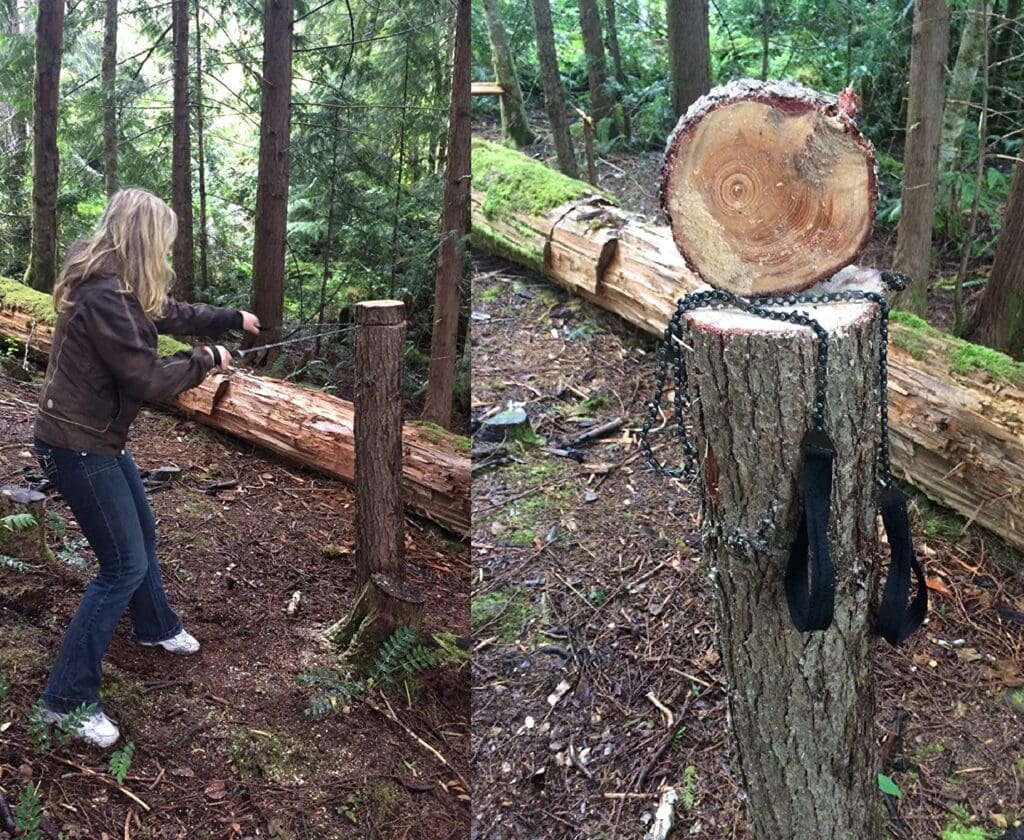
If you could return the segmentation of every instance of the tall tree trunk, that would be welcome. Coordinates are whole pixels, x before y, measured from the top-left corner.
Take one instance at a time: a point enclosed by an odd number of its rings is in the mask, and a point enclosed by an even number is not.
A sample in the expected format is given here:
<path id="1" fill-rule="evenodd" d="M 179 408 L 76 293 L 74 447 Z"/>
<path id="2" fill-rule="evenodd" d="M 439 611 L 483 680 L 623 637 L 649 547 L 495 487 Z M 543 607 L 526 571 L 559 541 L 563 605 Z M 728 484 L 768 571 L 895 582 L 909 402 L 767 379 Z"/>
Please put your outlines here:
<path id="1" fill-rule="evenodd" d="M 940 175 L 936 206 L 947 208 L 950 213 L 956 212 L 952 202 L 957 196 L 957 191 L 952 189 L 956 171 L 959 167 L 960 146 L 979 69 L 983 60 L 988 33 L 988 20 L 991 10 L 991 0 L 974 0 L 966 10 L 960 44 L 946 97 L 939 148 L 938 171 Z"/>
<path id="2" fill-rule="evenodd" d="M 614 101 L 607 88 L 607 74 L 600 16 L 596 0 L 578 0 L 581 28 L 588 72 L 588 85 L 590 96 L 589 113 L 596 120 L 614 117 Z"/>
<path id="3" fill-rule="evenodd" d="M 487 25 L 493 66 L 497 79 L 504 91 L 500 100 L 502 127 L 504 135 L 511 138 L 518 146 L 528 145 L 534 142 L 535 137 L 529 126 L 514 62 L 509 46 L 499 6 L 499 0 L 483 0 L 483 9 Z"/>
<path id="4" fill-rule="evenodd" d="M 451 414 L 456 365 L 460 293 L 465 271 L 465 245 L 469 224 L 471 117 L 471 23 L 470 0 L 459 0 L 456 16 L 448 150 L 441 227 L 441 240 L 435 278 L 434 311 L 430 361 L 424 419 L 448 428 L 451 424 Z"/>
<path id="5" fill-rule="evenodd" d="M 195 0 L 196 50 L 196 80 L 195 85 L 196 107 L 196 133 L 197 139 L 200 212 L 199 229 L 200 270 L 199 279 L 200 296 L 206 294 L 209 288 L 208 255 L 208 219 L 205 169 L 206 165 L 205 150 L 205 131 L 201 34 L 200 15 L 200 0 Z"/>
<path id="6" fill-rule="evenodd" d="M 897 296 L 895 306 L 922 316 L 926 311 L 931 252 L 931 239 L 938 174 L 937 166 L 944 97 L 944 75 L 948 49 L 950 16 L 946 0 L 916 0 L 914 12 L 901 211 L 898 230 L 894 267 L 912 278 L 908 289 Z"/>
<path id="7" fill-rule="evenodd" d="M 111 196 L 118 188 L 118 146 L 116 80 L 116 55 L 118 12 L 117 0 L 106 0 L 102 62 L 103 120 L 103 146 L 105 185 L 107 197 Z"/>
<path id="8" fill-rule="evenodd" d="M 172 21 L 174 64 L 172 166 L 172 207 L 178 218 L 178 229 L 172 252 L 172 264 L 175 274 L 173 294 L 178 300 L 191 301 L 194 297 L 194 261 L 193 216 L 191 178 L 191 149 L 188 66 L 189 16 L 188 0 L 172 0 Z"/>
<path id="9" fill-rule="evenodd" d="M 339 109 L 334 108 L 332 112 L 331 119 L 332 124 L 331 139 L 331 157 L 327 215 L 327 227 L 323 255 L 323 266 L 317 318 L 318 334 L 322 332 L 325 318 L 326 301 L 334 232 L 335 204 L 337 177 L 337 159 L 339 128 Z M 316 338 L 314 354 L 319 358 L 321 347 L 321 338 Z"/>
<path id="10" fill-rule="evenodd" d="M 407 129 L 407 112 L 409 69 L 409 57 L 410 47 L 407 42 L 404 57 L 402 91 L 401 118 L 399 133 L 399 145 L 398 150 L 397 173 L 395 180 L 395 191 L 391 239 L 390 296 L 395 297 L 396 290 L 398 267 L 401 260 L 398 243 L 400 216 L 401 191 L 404 172 L 406 135 Z"/>
<path id="11" fill-rule="evenodd" d="M 532 4 L 538 56 L 545 99 L 546 108 L 550 123 L 560 171 L 574 179 L 580 176 L 573 148 L 562 84 L 557 59 L 549 0 L 532 0 Z"/>
<path id="12" fill-rule="evenodd" d="M 765 82 L 768 78 L 770 47 L 771 24 L 772 18 L 771 0 L 762 0 L 762 12 L 761 16 L 762 32 L 762 50 L 761 73 L 761 80 Z"/>
<path id="13" fill-rule="evenodd" d="M 290 117 L 292 66 L 293 0 L 264 0 L 264 38 L 258 186 L 256 200 L 255 239 L 253 256 L 254 310 L 262 325 L 260 342 L 273 342 L 280 339 L 282 326 L 289 173 Z"/>
<path id="14" fill-rule="evenodd" d="M 978 305 L 968 326 L 968 338 L 1024 360 L 1024 166 L 1018 162 L 997 244 L 995 259 L 989 278 Z"/>
<path id="15" fill-rule="evenodd" d="M 693 102 L 708 92 L 710 85 L 710 58 L 708 34 L 708 0 L 666 0 L 666 18 L 668 37 L 672 105 L 677 117 L 682 116 Z"/>
<path id="16" fill-rule="evenodd" d="M 615 6 L 615 0 L 605 0 L 605 16 L 607 32 L 608 48 L 612 61 L 615 78 L 620 90 L 627 90 L 626 78 L 623 66 L 618 36 Z M 623 133 L 628 143 L 631 136 L 631 119 L 619 100 L 618 108 L 622 123 Z"/>
<path id="17" fill-rule="evenodd" d="M 24 281 L 33 288 L 49 292 L 53 287 L 57 272 L 57 200 L 59 157 L 57 145 L 57 121 L 59 82 L 63 43 L 64 0 L 39 0 L 36 21 L 34 107 L 33 128 L 33 161 L 31 254 Z"/>

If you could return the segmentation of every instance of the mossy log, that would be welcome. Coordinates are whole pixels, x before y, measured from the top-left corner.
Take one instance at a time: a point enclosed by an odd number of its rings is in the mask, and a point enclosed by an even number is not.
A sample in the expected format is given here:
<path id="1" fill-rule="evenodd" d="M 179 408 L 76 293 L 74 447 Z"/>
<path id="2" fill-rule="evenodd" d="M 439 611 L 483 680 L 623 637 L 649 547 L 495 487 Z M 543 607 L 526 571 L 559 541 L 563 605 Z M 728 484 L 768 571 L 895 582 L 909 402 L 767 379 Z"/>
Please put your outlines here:
<path id="1" fill-rule="evenodd" d="M 0 519 L 19 514 L 31 514 L 36 522 L 31 528 L 0 528 L 0 553 L 27 563 L 39 563 L 51 560 L 53 556 L 46 543 L 46 515 L 44 494 L 33 490 L 4 484 L 0 489 Z"/>
<path id="2" fill-rule="evenodd" d="M 199 386 L 168 402 L 167 407 L 182 411 L 195 420 L 258 445 L 289 460 L 348 483 L 355 483 L 353 403 L 320 392 L 268 377 L 258 377 L 236 369 L 229 376 L 212 375 Z M 470 526 L 470 464 L 468 440 L 429 424 L 407 423 L 402 430 L 402 490 L 405 507 L 459 535 L 468 537 Z M 48 295 L 38 293 L 14 281 L 0 278 L 0 333 L 28 345 L 44 357 L 49 354 L 54 316 Z M 161 353 L 172 353 L 183 346 L 161 336 Z"/>
<path id="3" fill-rule="evenodd" d="M 889 350 L 891 440 L 894 471 L 922 492 L 1020 547 L 1024 547 L 1024 366 L 997 352 L 948 336 L 911 317 L 894 313 Z M 588 300 L 654 335 L 661 336 L 681 296 L 707 286 L 684 263 L 667 226 L 654 224 L 616 209 L 605 194 L 597 207 L 591 186 L 568 178 L 519 153 L 475 139 L 473 150 L 474 182 L 472 200 L 474 247 L 528 266 Z M 579 266 L 571 271 L 553 268 L 570 265 Z"/>

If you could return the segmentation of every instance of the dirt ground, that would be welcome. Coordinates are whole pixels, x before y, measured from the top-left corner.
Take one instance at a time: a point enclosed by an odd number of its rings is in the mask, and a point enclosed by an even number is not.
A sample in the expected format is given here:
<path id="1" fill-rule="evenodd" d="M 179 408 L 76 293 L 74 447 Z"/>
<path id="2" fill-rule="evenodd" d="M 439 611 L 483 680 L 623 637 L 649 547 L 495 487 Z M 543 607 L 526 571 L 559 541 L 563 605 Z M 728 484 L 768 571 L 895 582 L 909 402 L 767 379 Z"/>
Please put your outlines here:
<path id="1" fill-rule="evenodd" d="M 45 811 L 44 837 L 104 838 L 460 838 L 469 833 L 469 695 L 467 666 L 449 663 L 421 673 L 411 687 L 376 691 L 319 720 L 306 716 L 312 690 L 296 678 L 314 669 L 331 667 L 337 657 L 321 635 L 329 625 L 346 616 L 353 602 L 354 496 L 348 487 L 281 462 L 233 439 L 172 415 L 145 410 L 134 427 L 129 444 L 142 470 L 175 463 L 183 472 L 170 489 L 150 492 L 158 524 L 162 569 L 171 602 L 204 649 L 192 658 L 135 646 L 125 618 L 104 664 L 104 704 L 136 751 L 122 790 L 107 771 L 108 754 L 77 743 L 35 754 L 26 724 L 70 616 L 89 577 L 91 555 L 69 513 L 56 496 L 48 502 L 54 562 L 26 574 L 0 569 L 0 672 L 10 685 L 0 704 L 0 792 L 13 807 L 30 780 L 38 784 Z M 425 589 L 427 630 L 468 633 L 468 548 L 427 524 L 408 522 L 406 552 L 410 580 Z M 30 454 L 31 424 L 38 386 L 0 377 L 0 483 L 24 484 L 25 474 L 39 471 Z M 237 487 L 212 497 L 202 492 L 212 481 L 238 480 Z M 301 591 L 300 609 L 293 618 L 285 610 L 295 591 Z"/>
<path id="2" fill-rule="evenodd" d="M 711 587 L 700 557 L 697 499 L 687 482 L 658 477 L 640 459 L 630 430 L 639 428 L 653 389 L 655 341 L 507 261 L 474 256 L 473 413 L 478 418 L 512 401 L 524 402 L 537 436 L 494 451 L 475 443 L 473 571 L 473 825 L 479 838 L 641 837 L 652 819 L 662 787 L 671 784 L 680 795 L 674 836 L 748 838 L 742 789 L 728 732 L 719 658 L 715 650 Z M 883 770 L 900 788 L 889 837 L 955 840 L 997 838 L 1024 818 L 1024 559 L 953 515 L 914 495 L 911 507 L 916 544 L 930 577 L 932 608 L 927 624 L 899 649 L 878 645 L 876 739 L 888 742 Z M 626 183 L 647 184 L 652 174 L 641 163 L 615 157 L 602 170 L 605 186 L 623 196 Z M 547 451 L 569 447 L 575 434 L 618 417 L 623 427 L 584 446 L 582 463 Z M 667 431 L 656 437 L 659 458 L 679 458 Z M 868 255 L 887 253 L 884 231 Z M 663 707 L 685 723 L 670 728 Z M 636 206 L 654 215 L 641 196 Z"/>

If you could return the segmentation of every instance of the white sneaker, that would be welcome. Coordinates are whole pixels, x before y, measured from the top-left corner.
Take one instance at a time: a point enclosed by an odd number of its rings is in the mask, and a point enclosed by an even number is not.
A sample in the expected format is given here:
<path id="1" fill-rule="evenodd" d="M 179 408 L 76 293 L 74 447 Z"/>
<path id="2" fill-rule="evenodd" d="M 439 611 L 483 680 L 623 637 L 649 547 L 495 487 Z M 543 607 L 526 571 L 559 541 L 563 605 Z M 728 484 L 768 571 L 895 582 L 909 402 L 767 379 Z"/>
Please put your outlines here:
<path id="1" fill-rule="evenodd" d="M 150 642 L 138 642 L 143 646 L 151 647 L 158 646 L 169 652 L 180 655 L 190 655 L 199 651 L 200 647 L 200 643 L 193 636 L 183 629 L 178 634 L 171 638 L 163 641 L 154 643 Z"/>
<path id="2" fill-rule="evenodd" d="M 82 722 L 78 728 L 73 730 L 69 729 L 65 730 L 74 737 L 81 739 L 101 748 L 106 748 L 114 745 L 120 739 L 120 732 L 116 724 L 101 711 L 96 711 Z M 64 723 L 70 715 L 55 712 L 44 708 L 41 717 L 44 722 L 64 729 Z"/>

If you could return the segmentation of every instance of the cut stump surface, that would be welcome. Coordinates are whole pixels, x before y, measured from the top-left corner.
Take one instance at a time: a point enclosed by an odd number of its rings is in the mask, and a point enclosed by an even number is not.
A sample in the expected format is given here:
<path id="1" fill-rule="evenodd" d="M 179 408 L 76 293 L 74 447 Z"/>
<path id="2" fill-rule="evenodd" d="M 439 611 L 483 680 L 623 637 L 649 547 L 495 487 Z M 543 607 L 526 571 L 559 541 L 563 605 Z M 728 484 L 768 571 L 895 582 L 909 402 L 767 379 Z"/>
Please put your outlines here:
<path id="1" fill-rule="evenodd" d="M 670 219 L 674 241 L 687 262 L 710 285 L 745 297 L 803 290 L 854 261 L 870 238 L 876 192 L 873 149 L 834 96 L 821 94 L 793 83 L 741 80 L 712 91 L 692 105 L 670 136 L 663 165 L 662 204 Z"/>

